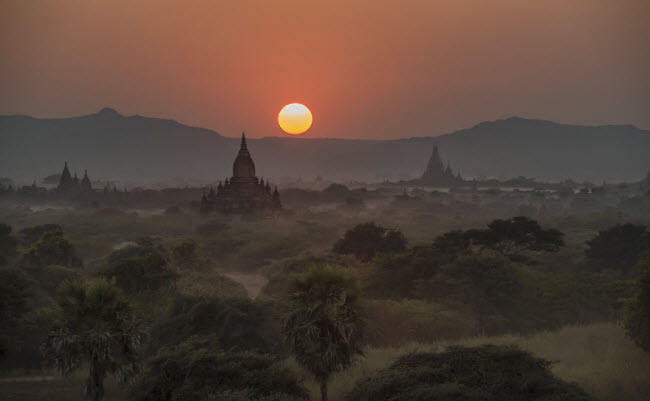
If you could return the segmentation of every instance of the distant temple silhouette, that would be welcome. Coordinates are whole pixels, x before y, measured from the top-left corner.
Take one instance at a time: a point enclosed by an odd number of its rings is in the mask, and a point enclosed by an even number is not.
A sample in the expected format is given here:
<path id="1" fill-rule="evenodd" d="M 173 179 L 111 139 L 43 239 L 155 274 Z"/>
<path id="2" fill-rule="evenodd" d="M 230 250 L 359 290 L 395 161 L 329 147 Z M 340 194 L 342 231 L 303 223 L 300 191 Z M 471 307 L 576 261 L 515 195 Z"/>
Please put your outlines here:
<path id="1" fill-rule="evenodd" d="M 211 188 L 208 194 L 204 193 L 201 202 L 201 213 L 218 212 L 228 214 L 249 214 L 269 216 L 281 209 L 281 202 L 277 187 L 272 192 L 269 183 L 256 177 L 255 165 L 248 150 L 245 136 L 242 132 L 240 149 L 233 165 L 233 176 L 223 184 L 220 181 L 216 192 Z"/>
<path id="2" fill-rule="evenodd" d="M 63 170 L 57 187 L 57 191 L 64 193 L 88 192 L 92 192 L 92 187 L 91 182 L 87 174 L 87 170 L 84 171 L 84 176 L 80 181 L 75 172 L 74 179 L 72 176 L 68 168 L 67 162 L 65 162 Z"/>
<path id="3" fill-rule="evenodd" d="M 449 162 L 445 168 L 439 154 L 437 145 L 434 143 L 432 153 L 426 168 L 421 178 L 417 180 L 419 184 L 437 186 L 452 186 L 461 185 L 465 182 L 460 173 L 454 174 Z"/>

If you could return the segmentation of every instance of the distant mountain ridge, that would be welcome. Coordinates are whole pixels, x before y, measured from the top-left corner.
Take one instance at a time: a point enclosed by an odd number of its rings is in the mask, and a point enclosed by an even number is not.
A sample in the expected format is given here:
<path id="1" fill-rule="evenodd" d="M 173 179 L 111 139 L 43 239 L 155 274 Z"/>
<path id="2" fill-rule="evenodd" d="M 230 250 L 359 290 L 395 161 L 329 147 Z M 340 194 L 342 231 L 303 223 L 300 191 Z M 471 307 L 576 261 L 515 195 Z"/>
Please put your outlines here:
<path id="1" fill-rule="evenodd" d="M 567 179 L 616 182 L 640 180 L 650 168 L 650 132 L 630 125 L 580 126 L 514 117 L 507 119 L 480 123 L 473 127 L 436 137 L 421 137 L 391 140 L 376 140 L 269 137 L 249 140 L 249 148 L 257 167 L 258 175 L 266 178 L 291 177 L 309 179 L 319 175 L 331 180 L 360 180 L 371 181 L 412 179 L 422 175 L 435 142 L 444 162 L 448 161 L 465 177 L 486 177 L 509 178 L 523 176 L 552 181 Z M 87 169 L 91 178 L 111 179 L 134 183 L 147 184 L 167 183 L 171 185 L 215 182 L 231 175 L 232 164 L 238 148 L 238 138 L 225 137 L 212 130 L 187 126 L 172 120 L 135 116 L 124 116 L 112 109 L 106 108 L 97 113 L 79 117 L 52 119 L 42 119 L 18 115 L 0 116 L 0 177 L 5 176 L 20 182 L 39 181 L 48 174 L 60 172 L 64 161 L 68 161 L 73 173 Z"/>

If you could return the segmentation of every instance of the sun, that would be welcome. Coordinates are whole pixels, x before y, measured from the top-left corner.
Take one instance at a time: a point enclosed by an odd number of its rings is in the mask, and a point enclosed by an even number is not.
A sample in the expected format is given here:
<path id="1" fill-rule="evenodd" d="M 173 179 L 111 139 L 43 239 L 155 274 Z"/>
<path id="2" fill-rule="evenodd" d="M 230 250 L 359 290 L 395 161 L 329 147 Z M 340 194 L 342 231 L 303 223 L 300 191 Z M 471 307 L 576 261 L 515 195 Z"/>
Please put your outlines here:
<path id="1" fill-rule="evenodd" d="M 298 135 L 304 133 L 311 127 L 313 119 L 310 110 L 302 104 L 298 103 L 293 103 L 284 106 L 278 115 L 278 122 L 281 128 L 286 132 L 293 135 Z"/>

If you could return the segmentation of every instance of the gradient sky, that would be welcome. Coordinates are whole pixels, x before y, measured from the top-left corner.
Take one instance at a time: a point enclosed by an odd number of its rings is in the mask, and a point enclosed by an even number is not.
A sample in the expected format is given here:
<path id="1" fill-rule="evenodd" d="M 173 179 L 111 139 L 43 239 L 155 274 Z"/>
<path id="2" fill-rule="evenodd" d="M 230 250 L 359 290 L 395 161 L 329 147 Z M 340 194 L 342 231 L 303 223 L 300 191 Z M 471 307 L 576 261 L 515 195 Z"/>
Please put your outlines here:
<path id="1" fill-rule="evenodd" d="M 125 1 L 0 0 L 0 114 L 27 114 L 39 117 L 64 117 L 93 113 L 108 105 L 127 115 L 136 114 L 174 119 L 187 124 L 211 128 L 227 136 L 236 136 L 244 128 L 250 137 L 286 136 L 277 125 L 277 114 L 284 104 L 299 102 L 306 104 L 314 114 L 314 125 L 305 135 L 311 137 L 392 138 L 441 134 L 481 122 L 514 115 L 580 124 L 631 124 L 650 129 L 650 0 L 506 0 L 496 1 L 442 0 L 330 0 L 321 2 L 292 0 L 180 1 L 151 0 Z"/>

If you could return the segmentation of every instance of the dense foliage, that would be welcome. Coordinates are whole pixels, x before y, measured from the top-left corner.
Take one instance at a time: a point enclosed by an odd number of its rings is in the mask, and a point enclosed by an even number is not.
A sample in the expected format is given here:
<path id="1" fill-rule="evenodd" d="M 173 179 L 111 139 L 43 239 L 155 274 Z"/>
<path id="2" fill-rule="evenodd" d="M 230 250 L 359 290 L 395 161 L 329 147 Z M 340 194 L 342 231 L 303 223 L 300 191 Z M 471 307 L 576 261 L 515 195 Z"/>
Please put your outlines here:
<path id="1" fill-rule="evenodd" d="M 25 228 L 20 230 L 19 234 L 20 242 L 25 246 L 30 246 L 41 238 L 46 232 L 55 231 L 63 232 L 62 227 L 58 224 L 53 224 L 43 224 Z"/>
<path id="2" fill-rule="evenodd" d="M 9 260 L 13 258 L 17 253 L 17 241 L 11 234 L 12 230 L 11 226 L 6 224 L 0 223 L 0 266 L 7 264 Z"/>
<path id="3" fill-rule="evenodd" d="M 473 348 L 451 347 L 442 353 L 413 353 L 400 358 L 388 368 L 359 383 L 346 397 L 346 401 L 387 401 L 434 400 L 439 401 L 466 400 L 499 401 L 542 401 L 551 400 L 574 401 L 590 401 L 594 399 L 575 386 L 564 382 L 554 377 L 549 370 L 550 363 L 536 358 L 525 352 L 513 347 L 487 345 Z"/>
<path id="4" fill-rule="evenodd" d="M 643 346 L 646 316 L 640 307 L 643 291 L 633 283 L 632 269 L 588 259 L 582 244 L 598 230 L 625 221 L 647 226 L 648 219 L 628 219 L 617 214 L 539 218 L 539 228 L 557 227 L 566 233 L 567 247 L 531 247 L 481 242 L 495 218 L 506 219 L 521 208 L 486 202 L 471 212 L 460 201 L 447 204 L 425 201 L 412 209 L 385 209 L 367 197 L 368 209 L 354 212 L 333 206 L 331 210 L 296 210 L 295 215 L 261 220 L 214 217 L 208 220 L 181 207 L 180 213 L 141 213 L 104 210 L 75 211 L 67 210 L 11 211 L 6 220 L 15 228 L 9 234 L 14 252 L 0 269 L 0 352 L 0 369 L 3 375 L 50 374 L 49 367 L 41 371 L 43 361 L 39 346 L 62 316 L 42 308 L 58 298 L 56 286 L 63 281 L 77 278 L 113 280 L 130 306 L 131 314 L 146 317 L 150 341 L 143 343 L 143 356 L 157 358 L 160 369 L 172 366 L 194 336 L 212 336 L 211 347 L 200 346 L 198 353 L 214 352 L 220 355 L 204 363 L 245 364 L 263 359 L 252 387 L 266 389 L 266 372 L 296 383 L 292 374 L 274 371 L 277 366 L 288 366 L 300 375 L 322 372 L 326 366 L 317 350 L 329 340 L 335 345 L 329 355 L 339 357 L 346 348 L 337 346 L 352 327 L 362 327 L 368 358 L 356 358 L 352 368 L 331 376 L 326 384 L 332 398 L 337 400 L 353 384 L 353 376 L 364 375 L 392 360 L 412 342 L 433 343 L 464 338 L 471 344 L 477 335 L 533 336 L 570 325 L 621 320 L 622 307 L 625 303 L 624 323 L 630 319 L 628 331 Z M 345 303 L 355 301 L 354 314 L 363 310 L 364 325 L 328 325 L 341 310 L 342 303 L 316 302 L 296 307 L 295 282 L 305 278 L 313 264 L 335 264 L 344 276 L 357 277 L 359 287 L 345 294 Z M 297 395 L 242 388 L 245 384 L 214 388 L 204 395 L 192 392 L 204 380 L 214 386 L 224 383 L 198 375 L 188 380 L 174 377 L 169 388 L 173 396 L 224 400 L 261 399 L 302 399 Z M 352 231 L 362 222 L 376 220 L 375 227 L 399 227 L 399 231 L 385 229 L 370 261 L 362 253 L 336 253 L 332 249 L 346 227 Z M 66 241 L 85 265 L 83 270 L 71 265 L 51 264 L 56 258 L 30 261 L 22 256 L 37 249 L 44 254 L 64 255 L 70 247 L 40 246 L 48 236 Z M 283 343 L 282 325 L 292 312 L 306 324 L 296 326 L 293 342 L 316 345 L 305 349 L 302 365 L 289 356 L 292 342 Z M 590 352 L 596 361 L 602 353 L 590 338 L 578 338 L 575 353 Z M 317 342 L 301 329 L 323 327 L 327 328 Z M 627 340 L 625 357 L 644 353 Z M 624 245 L 613 240 L 599 243 L 600 247 L 611 245 L 611 255 Z M 306 381 L 314 399 L 321 380 Z M 107 380 L 106 399 L 121 388 Z M 152 365 L 148 365 L 159 387 L 165 386 Z M 629 399 L 613 391 L 607 400 Z M 81 387 L 78 375 L 64 381 Z M 549 344 L 548 358 L 561 360 Z M 575 379 L 592 392 L 594 387 L 579 377 Z M 373 356 L 379 353 L 386 353 L 380 366 Z M 443 194 L 423 194 L 438 200 Z M 612 379 L 610 389 L 622 382 Z M 315 319 L 325 309 L 325 319 Z M 643 258 L 643 251 L 629 253 Z M 414 246 L 406 246 L 405 234 Z M 188 369 L 189 360 L 178 365 Z"/>
<path id="5" fill-rule="evenodd" d="M 226 349 L 236 348 L 242 350 L 255 350 L 261 352 L 277 351 L 280 347 L 279 328 L 265 307 L 248 299 L 204 299 L 193 297 L 179 296 L 175 300 L 169 313 L 165 316 L 163 321 L 151 328 L 151 349 L 157 350 L 165 346 L 172 346 L 180 343 L 195 335 L 205 336 L 210 335 L 215 335 L 220 345 Z"/>
<path id="6" fill-rule="evenodd" d="M 76 267 L 82 265 L 81 260 L 77 257 L 74 246 L 69 239 L 65 237 L 62 231 L 56 229 L 44 232 L 39 239 L 35 242 L 23 253 L 22 262 L 25 264 L 44 266 L 49 265 L 56 265 Z"/>
<path id="7" fill-rule="evenodd" d="M 129 399 L 133 401 L 288 401 L 301 401 L 309 399 L 307 391 L 287 369 L 278 367 L 271 356 L 250 351 L 226 351 L 221 348 L 215 336 L 195 337 L 173 347 L 164 348 L 148 362 L 146 370 L 130 388 Z"/>
<path id="8" fill-rule="evenodd" d="M 532 252 L 557 252 L 560 248 L 564 246 L 563 233 L 554 229 L 543 229 L 538 222 L 523 216 L 506 219 L 497 219 L 488 224 L 487 229 L 479 229 L 469 230 L 465 233 L 473 243 L 488 249 L 494 250 L 514 260 L 518 260 L 522 261 L 526 260 L 526 254 Z"/>
<path id="9" fill-rule="evenodd" d="M 457 259 L 454 263 L 445 264 L 433 279 L 416 282 L 417 290 L 423 298 L 427 298 L 450 304 L 456 303 L 469 306 L 479 318 L 479 328 L 480 333 L 489 332 L 496 332 L 506 324 L 501 320 L 508 320 L 518 309 L 516 304 L 520 302 L 522 294 L 522 285 L 520 275 L 508 260 L 498 256 L 482 255 L 468 255 Z"/>
<path id="10" fill-rule="evenodd" d="M 631 297 L 624 301 L 624 307 L 622 323 L 629 337 L 640 347 L 646 351 L 650 351 L 650 258 L 647 258 L 638 264 L 638 279 L 636 283 L 636 293 Z"/>
<path id="11" fill-rule="evenodd" d="M 196 242 L 192 240 L 187 239 L 178 242 L 172 246 L 172 257 L 174 262 L 177 266 L 188 267 L 193 265 L 195 261 L 196 257 Z"/>
<path id="12" fill-rule="evenodd" d="M 28 310 L 27 302 L 30 295 L 30 283 L 28 278 L 21 270 L 10 268 L 0 268 L 0 322 L 3 322 L 0 326 L 0 358 L 4 358 L 10 349 L 15 350 L 20 339 L 17 330 L 22 325 L 22 317 Z"/>
<path id="13" fill-rule="evenodd" d="M 378 254 L 393 254 L 405 251 L 407 243 L 405 236 L 399 230 L 389 230 L 372 222 L 358 225 L 348 230 L 340 240 L 335 243 L 333 248 L 334 252 L 342 254 L 353 254 L 359 259 L 366 262 L 370 261 Z"/>
<path id="14" fill-rule="evenodd" d="M 610 269 L 620 270 L 626 272 L 632 272 L 634 267 L 639 259 L 644 256 L 650 256 L 650 233 L 644 225 L 625 224 L 614 226 L 606 230 L 601 231 L 592 239 L 587 242 L 586 256 L 590 267 L 595 270 Z"/>
<path id="15" fill-rule="evenodd" d="M 156 252 L 148 253 L 143 256 L 124 259 L 118 261 L 111 264 L 101 272 L 102 276 L 115 279 L 118 286 L 128 292 L 134 292 L 146 290 L 153 290 L 170 287 L 178 277 L 177 273 L 170 269 L 168 262 L 164 256 Z"/>

